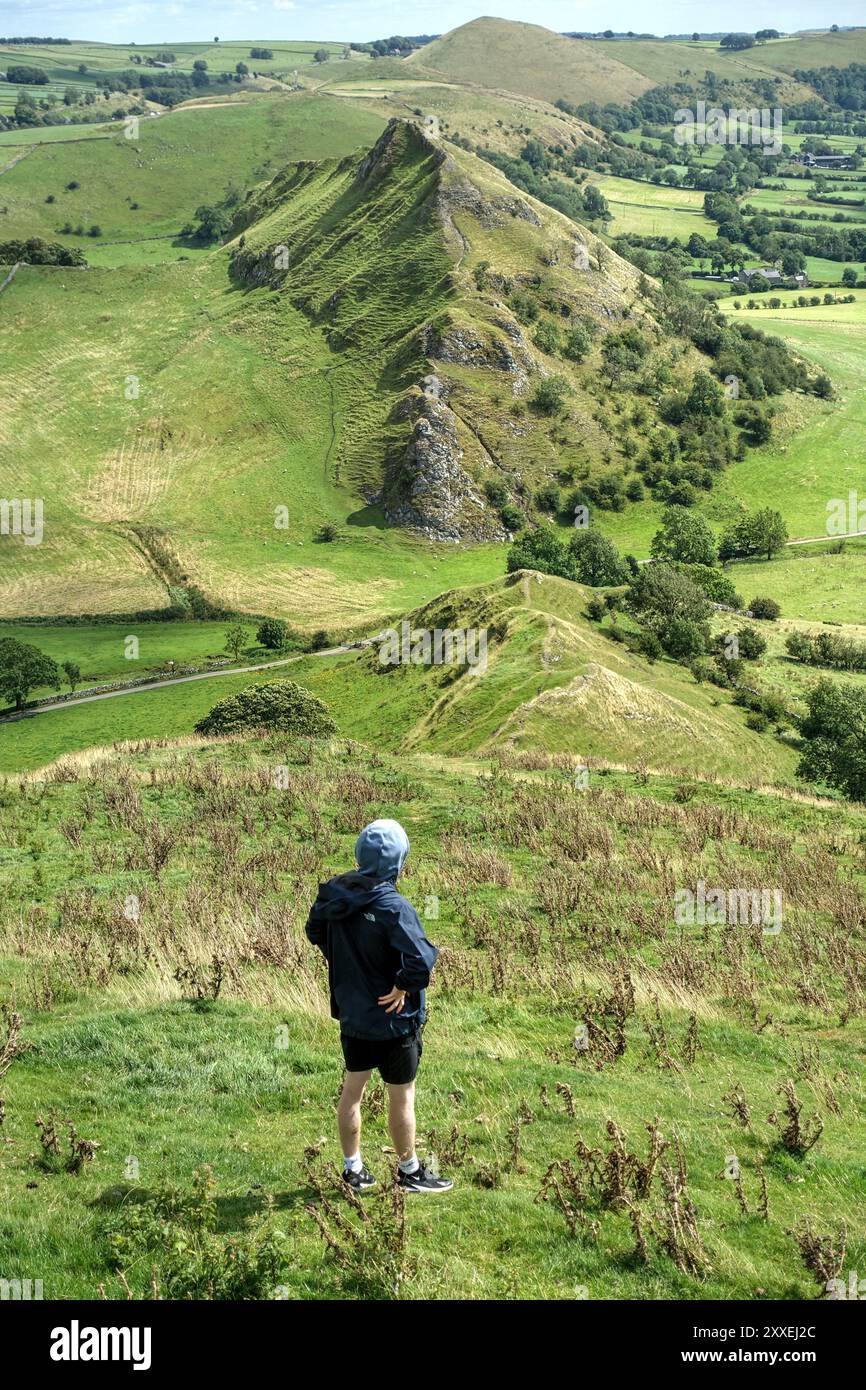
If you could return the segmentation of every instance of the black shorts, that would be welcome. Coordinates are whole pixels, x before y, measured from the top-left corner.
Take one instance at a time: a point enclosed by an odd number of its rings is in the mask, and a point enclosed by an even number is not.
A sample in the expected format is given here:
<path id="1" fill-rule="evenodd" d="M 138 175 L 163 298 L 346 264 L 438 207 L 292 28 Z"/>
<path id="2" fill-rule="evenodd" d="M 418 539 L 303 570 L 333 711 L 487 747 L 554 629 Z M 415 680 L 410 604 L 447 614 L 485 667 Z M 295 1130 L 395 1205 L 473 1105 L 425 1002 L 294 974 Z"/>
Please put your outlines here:
<path id="1" fill-rule="evenodd" d="M 340 1033 L 346 1071 L 359 1072 L 378 1069 L 384 1082 L 390 1084 L 406 1084 L 415 1080 L 423 1048 L 420 1028 L 414 1032 L 401 1037 L 384 1040 L 359 1039 Z"/>

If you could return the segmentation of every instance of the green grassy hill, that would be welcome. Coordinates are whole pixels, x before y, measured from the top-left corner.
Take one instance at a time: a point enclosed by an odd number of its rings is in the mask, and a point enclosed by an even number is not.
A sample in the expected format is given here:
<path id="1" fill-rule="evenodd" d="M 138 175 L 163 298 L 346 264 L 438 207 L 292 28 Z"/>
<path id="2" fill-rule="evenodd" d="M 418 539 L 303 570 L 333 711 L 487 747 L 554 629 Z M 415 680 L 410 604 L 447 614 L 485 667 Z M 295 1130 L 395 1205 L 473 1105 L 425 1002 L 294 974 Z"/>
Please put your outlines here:
<path id="1" fill-rule="evenodd" d="M 794 785 L 797 753 L 794 741 L 753 732 L 745 726 L 745 712 L 731 704 L 729 695 L 708 684 L 698 684 L 686 668 L 668 660 L 650 664 L 585 617 L 589 590 L 565 580 L 522 571 L 493 582 L 450 590 L 405 615 L 411 629 L 469 630 L 487 633 L 487 657 L 483 672 L 452 665 L 383 665 L 379 645 L 341 656 L 302 658 L 291 666 L 255 676 L 225 676 L 47 712 L 20 723 L 0 725 L 0 771 L 39 767 L 65 753 L 130 737 L 185 736 L 217 700 L 256 680 L 293 678 L 326 700 L 342 734 L 385 748 L 457 757 L 528 753 L 534 750 L 568 754 L 593 762 L 746 783 Z M 158 659 L 180 659 L 196 651 L 184 630 L 174 639 L 164 623 L 146 644 L 140 670 L 117 671 L 123 642 L 102 639 L 101 677 L 141 674 Z M 56 654 L 80 655 L 74 634 L 53 629 L 47 644 L 36 629 L 13 629 L 16 635 Z M 198 651 L 219 651 L 219 629 L 212 625 L 198 644 Z"/>
<path id="2" fill-rule="evenodd" d="M 456 80 L 476 83 L 483 78 L 484 86 L 517 92 L 551 102 L 561 97 L 575 105 L 592 100 L 627 102 L 653 86 L 651 81 L 583 41 L 569 39 L 539 26 L 485 17 L 458 27 L 406 58 L 407 69 L 417 64 Z"/>
<path id="3" fill-rule="evenodd" d="M 768 78 L 778 83 L 778 96 L 784 101 L 802 101 L 812 95 L 811 89 L 790 77 L 796 70 L 830 66 L 842 67 L 863 61 L 866 56 L 866 29 L 854 29 L 835 33 L 797 34 L 760 43 L 750 49 L 732 52 L 721 49 L 717 40 L 692 41 L 631 39 L 595 40 L 591 44 L 609 58 L 660 85 L 683 83 L 697 91 L 708 69 L 720 78 L 734 84 Z"/>
<path id="4" fill-rule="evenodd" d="M 43 545 L 30 549 L 5 536 L 2 609 L 6 616 L 134 611 L 163 606 L 172 598 L 148 537 L 158 533 L 175 557 L 175 587 L 194 583 L 223 608 L 280 613 L 309 628 L 372 622 L 444 587 L 419 582 L 444 564 L 454 584 L 501 572 L 504 525 L 484 494 L 485 482 L 500 482 L 517 502 L 563 467 L 604 468 L 613 428 L 599 412 L 599 350 L 606 334 L 627 319 L 647 334 L 649 362 L 675 363 L 680 374 L 702 364 L 699 353 L 660 333 L 638 291 L 638 272 L 561 214 L 520 194 L 487 163 L 395 122 L 369 157 L 291 165 L 258 188 L 238 213 L 229 245 L 191 260 L 72 271 L 25 267 L 4 293 L 2 312 L 11 329 L 0 346 L 6 389 L 0 409 L 1 427 L 18 441 L 10 488 L 45 497 L 49 520 Z M 596 334 L 595 346 L 580 366 L 539 344 L 539 320 L 581 320 Z M 536 383 L 553 374 L 569 392 L 566 416 L 547 415 L 530 404 Z M 39 413 L 29 408 L 34 381 L 52 383 Z M 330 544 L 313 544 L 324 523 L 341 532 Z M 176 114 L 179 131 L 205 114 Z M 29 158 L 49 159 L 64 147 L 45 147 Z M 447 555 L 427 549 L 428 541 L 453 547 Z M 454 547 L 456 539 L 490 548 Z"/>
<path id="5" fill-rule="evenodd" d="M 0 998 L 15 997 L 27 1050 L 3 1077 L 5 1143 L 0 1147 L 1 1235 L 9 1274 L 42 1268 L 45 1298 L 125 1296 L 120 1274 L 138 1299 L 236 1296 L 237 1243 L 267 1215 L 281 1236 L 273 1263 L 261 1249 L 264 1229 L 251 1236 L 243 1297 L 377 1298 L 406 1299 L 474 1298 L 811 1300 L 826 1291 L 800 1258 L 794 1232 L 847 1230 L 850 1268 L 863 1268 L 863 1019 L 856 1005 L 864 961 L 853 923 L 863 910 L 862 811 L 706 786 L 683 805 L 671 780 L 593 773 L 587 790 L 575 790 L 570 759 L 491 767 L 387 754 L 340 741 L 331 747 L 248 739 L 148 747 L 69 765 L 55 778 L 0 789 L 9 840 L 0 867 Z M 319 881 L 349 865 L 357 827 L 375 813 L 399 816 L 413 843 L 404 890 L 424 915 L 427 934 L 443 948 L 432 986 L 419 1093 L 419 1151 L 456 1180 L 447 1200 L 407 1206 L 405 1234 L 395 1241 L 382 1201 L 371 1199 L 369 1243 L 345 1264 L 328 1255 L 307 1205 L 324 1189 L 349 1223 L 355 1218 L 328 1175 L 339 1158 L 333 1111 L 342 1065 L 321 962 L 302 935 L 307 903 Z M 676 923 L 675 893 L 700 882 L 729 891 L 781 891 L 781 932 L 746 918 L 736 924 Z M 390 1159 L 379 1085 L 364 1104 L 364 1156 L 384 1180 Z M 192 1175 L 210 1164 L 217 1217 L 197 1223 Z M 67 1118 L 96 1149 L 77 1175 L 67 1170 Z M 58 1153 L 39 1143 L 36 1118 L 50 1125 L 56 1111 Z M 157 1226 L 146 1213 L 160 1197 L 169 1213 Z"/>
<path id="6" fill-rule="evenodd" d="M 40 144 L 2 176 L 3 215 L 0 236 L 5 240 L 37 236 L 82 249 L 91 264 L 127 264 L 149 247 L 163 260 L 195 253 L 178 239 L 200 204 L 219 202 L 232 187 L 242 194 L 292 160 L 338 157 L 378 137 L 386 119 L 313 93 L 239 99 L 230 105 L 178 108 L 157 118 L 141 118 L 137 139 L 128 139 L 121 128 L 92 127 L 96 135 L 72 145 L 59 141 Z M 59 233 L 68 222 L 73 228 L 99 226 L 98 237 Z M 52 134 L 53 127 L 30 134 Z"/>

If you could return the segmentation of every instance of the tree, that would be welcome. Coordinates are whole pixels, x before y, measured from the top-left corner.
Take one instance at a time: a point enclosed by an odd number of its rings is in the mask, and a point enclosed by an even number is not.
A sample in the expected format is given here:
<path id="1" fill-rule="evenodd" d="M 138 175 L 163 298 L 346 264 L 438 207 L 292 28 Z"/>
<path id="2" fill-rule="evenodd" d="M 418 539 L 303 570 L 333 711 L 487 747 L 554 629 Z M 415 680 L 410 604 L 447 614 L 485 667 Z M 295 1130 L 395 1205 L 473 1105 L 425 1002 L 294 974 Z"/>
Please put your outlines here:
<path id="1" fill-rule="evenodd" d="M 577 577 L 574 557 L 563 543 L 551 525 L 545 524 L 532 531 L 524 532 L 510 547 L 507 559 L 507 569 L 509 573 L 525 568 L 573 580 Z"/>
<path id="2" fill-rule="evenodd" d="M 628 571 L 612 541 L 597 530 L 592 527 L 576 530 L 569 543 L 569 549 L 573 558 L 576 577 L 580 582 L 594 587 L 625 584 L 629 577 Z"/>
<path id="3" fill-rule="evenodd" d="M 289 632 L 288 626 L 283 620 L 275 619 L 267 619 L 260 626 L 257 633 L 257 641 L 263 646 L 271 650 L 281 650 L 286 646 Z"/>
<path id="4" fill-rule="evenodd" d="M 249 634 L 242 625 L 238 624 L 229 628 L 225 634 L 226 649 L 231 653 L 235 660 L 239 659 L 242 652 L 247 645 Z"/>
<path id="5" fill-rule="evenodd" d="M 626 374 L 638 371 L 649 350 L 648 344 L 638 329 L 634 327 L 630 327 L 621 332 L 608 335 L 601 349 L 606 376 L 612 387 Z"/>
<path id="6" fill-rule="evenodd" d="M 6 80 L 10 83 L 17 85 L 46 85 L 50 82 L 47 73 L 42 69 L 34 66 L 24 65 L 10 65 L 6 71 Z"/>
<path id="7" fill-rule="evenodd" d="M 35 647 L 12 638 L 0 639 L 0 693 L 9 701 L 14 701 L 17 709 L 21 709 L 32 689 L 45 685 L 58 690 L 61 684 L 59 668 L 55 662 Z"/>
<path id="8" fill-rule="evenodd" d="M 789 538 L 789 534 L 780 512 L 770 508 L 763 508 L 752 516 L 750 532 L 755 553 L 765 554 L 768 560 L 784 548 Z"/>
<path id="9" fill-rule="evenodd" d="M 841 791 L 849 798 L 861 801 L 866 799 L 866 690 L 853 685 L 844 685 L 822 679 L 807 695 L 808 712 L 799 729 L 806 745 L 798 769 L 798 775 L 813 781 L 822 782 Z"/>
<path id="10" fill-rule="evenodd" d="M 586 328 L 580 324 L 575 324 L 567 333 L 563 349 L 564 355 L 571 360 L 578 362 L 582 361 L 591 347 L 591 337 Z"/>
<path id="11" fill-rule="evenodd" d="M 223 734 L 247 730 L 284 733 L 296 736 L 328 737 L 337 730 L 325 703 L 291 680 L 277 680 L 250 687 L 220 701 L 195 727 L 196 732 L 202 734 Z"/>
<path id="12" fill-rule="evenodd" d="M 692 619 L 679 616 L 672 616 L 658 625 L 654 633 L 657 637 L 660 645 L 669 656 L 678 661 L 689 662 L 702 655 L 706 646 L 707 634 L 705 626 Z"/>
<path id="13" fill-rule="evenodd" d="M 712 567 L 716 560 L 716 545 L 712 531 L 704 519 L 687 507 L 675 505 L 667 508 L 663 514 L 660 528 L 652 539 L 651 553 L 654 558 Z"/>
<path id="14" fill-rule="evenodd" d="M 16 124 L 20 126 L 36 126 L 39 121 L 37 105 L 32 95 L 23 88 L 17 95 L 14 113 Z"/>
<path id="15" fill-rule="evenodd" d="M 692 419 L 707 419 L 721 416 L 724 409 L 724 394 L 719 384 L 706 371 L 700 370 L 695 373 L 685 405 L 685 414 Z"/>
<path id="16" fill-rule="evenodd" d="M 756 446 L 767 443 L 772 436 L 772 424 L 770 418 L 760 405 L 754 402 L 746 402 L 736 412 L 736 422 L 748 437 L 750 442 Z"/>
<path id="17" fill-rule="evenodd" d="M 812 383 L 812 389 L 814 394 L 822 399 L 831 399 L 834 393 L 833 386 L 831 380 L 825 373 L 819 373 Z"/>
<path id="18" fill-rule="evenodd" d="M 769 559 L 784 547 L 788 539 L 788 532 L 780 513 L 772 508 L 765 508 L 751 515 L 747 514 L 724 532 L 719 545 L 719 558 L 724 561 L 731 558 L 752 555 L 765 555 Z"/>
<path id="19" fill-rule="evenodd" d="M 746 626 L 737 631 L 736 638 L 740 656 L 746 660 L 756 660 L 766 651 L 767 643 L 762 634 L 752 627 Z"/>
<path id="20" fill-rule="evenodd" d="M 544 415 L 557 415 L 562 409 L 570 388 L 564 378 L 560 376 L 551 376 L 542 379 L 536 387 L 530 403 Z"/>
<path id="21" fill-rule="evenodd" d="M 842 285 L 847 288 L 852 288 L 856 286 L 857 280 L 857 274 L 853 267 L 846 267 L 842 274 Z"/>
<path id="22" fill-rule="evenodd" d="M 231 215 L 228 209 L 222 206 L 210 205 L 200 205 L 195 212 L 197 225 L 184 228 L 184 234 L 204 243 L 212 242 L 221 238 L 227 230 L 231 221 Z"/>
<path id="23" fill-rule="evenodd" d="M 736 33 L 730 33 L 722 38 L 719 44 L 720 48 L 732 51 L 741 51 L 755 46 L 756 39 L 752 35 Z"/>
<path id="24" fill-rule="evenodd" d="M 327 62 L 330 56 L 328 49 L 320 48 L 314 53 L 314 60 L 317 64 L 321 64 Z"/>
<path id="25" fill-rule="evenodd" d="M 236 74 L 240 77 L 248 75 L 249 71 L 248 65 L 242 61 L 239 61 L 236 65 L 235 70 Z"/>
<path id="26" fill-rule="evenodd" d="M 656 630 L 673 618 L 682 618 L 700 623 L 705 622 L 711 612 L 709 601 L 703 591 L 686 576 L 667 563 L 655 563 L 641 567 L 639 574 L 633 577 L 627 596 L 627 607 Z"/>
<path id="27" fill-rule="evenodd" d="M 74 692 L 81 679 L 81 670 L 79 665 L 71 660 L 63 661 L 61 668 L 64 673 L 71 692 Z"/>
<path id="28" fill-rule="evenodd" d="M 720 568 L 697 564 L 691 564 L 683 567 L 684 572 L 693 583 L 703 590 L 711 602 L 740 611 L 744 606 L 742 597 L 736 590 L 732 581 Z"/>

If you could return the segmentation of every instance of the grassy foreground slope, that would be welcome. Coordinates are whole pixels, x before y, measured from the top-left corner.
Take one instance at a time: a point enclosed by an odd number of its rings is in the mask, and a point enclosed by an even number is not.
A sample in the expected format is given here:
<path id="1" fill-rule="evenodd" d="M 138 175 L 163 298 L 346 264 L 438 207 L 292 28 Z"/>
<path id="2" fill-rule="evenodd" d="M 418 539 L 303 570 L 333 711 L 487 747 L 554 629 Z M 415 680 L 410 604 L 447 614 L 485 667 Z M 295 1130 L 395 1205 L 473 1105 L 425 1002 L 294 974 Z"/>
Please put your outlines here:
<path id="1" fill-rule="evenodd" d="M 474 83 L 483 78 L 484 86 L 512 91 L 552 102 L 561 97 L 575 105 L 594 100 L 626 103 L 652 86 L 652 82 L 601 51 L 593 44 L 567 38 L 539 26 L 486 17 L 458 27 L 415 52 L 404 61 L 408 70 L 417 64 L 451 78 Z"/>
<path id="2" fill-rule="evenodd" d="M 442 770 L 433 759 L 396 759 L 342 743 L 327 748 L 245 741 L 148 749 L 85 761 L 56 779 L 0 791 L 12 838 L 0 866 L 0 996 L 16 998 L 29 1050 L 3 1079 L 6 1141 L 0 1149 L 0 1244 L 10 1278 L 43 1269 L 45 1298 L 121 1296 L 121 1273 L 136 1296 L 195 1297 L 312 1297 L 686 1299 L 805 1299 L 823 1291 L 801 1261 L 792 1231 L 849 1229 L 845 1268 L 862 1268 L 866 1186 L 863 1169 L 863 948 L 852 923 L 863 910 L 863 813 L 705 787 L 689 806 L 675 804 L 671 783 L 600 775 L 576 792 L 568 759 L 541 772 Z M 342 1265 L 327 1254 L 306 1204 L 323 1190 L 354 1221 L 327 1174 L 338 1158 L 333 1107 L 341 1070 L 321 963 L 302 937 L 306 902 L 319 880 L 348 864 L 357 827 L 375 813 L 400 816 L 414 845 L 405 890 L 425 914 L 427 934 L 444 948 L 431 992 L 419 1113 L 419 1146 L 457 1180 L 447 1202 L 407 1206 L 404 1237 L 372 1201 L 372 1243 Z M 784 905 L 782 927 L 676 925 L 673 893 L 700 880 L 729 889 L 779 887 Z M 231 1246 L 264 1217 L 270 1193 L 279 1254 L 267 1260 L 258 1231 L 243 1294 L 231 1280 Z M 366 1160 L 385 1179 L 390 1157 L 378 1086 L 364 1106 Z M 211 1166 L 216 1204 L 212 1238 L 204 1239 L 188 1199 L 194 1171 Z M 187 1195 L 184 1212 L 156 1232 L 145 1213 L 170 1182 Z M 65 1171 L 66 1119 L 98 1149 L 77 1177 Z M 42 1150 L 34 1123 L 56 1112 L 60 1154 Z M 803 1121 L 789 1129 L 789 1082 Z M 617 1185 L 617 1150 L 630 1178 Z"/>

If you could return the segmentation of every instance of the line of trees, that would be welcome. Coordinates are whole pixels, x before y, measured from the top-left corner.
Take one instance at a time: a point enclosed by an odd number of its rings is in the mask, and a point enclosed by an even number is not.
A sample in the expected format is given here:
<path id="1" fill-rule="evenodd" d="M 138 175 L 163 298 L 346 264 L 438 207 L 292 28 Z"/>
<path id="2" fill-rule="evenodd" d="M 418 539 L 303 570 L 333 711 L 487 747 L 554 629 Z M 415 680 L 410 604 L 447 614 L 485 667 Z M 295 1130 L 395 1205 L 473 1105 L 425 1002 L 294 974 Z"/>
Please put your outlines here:
<path id="1" fill-rule="evenodd" d="M 836 633 L 822 633 L 814 635 L 801 632 L 796 632 L 789 635 L 785 643 L 788 654 L 794 659 L 806 664 L 856 672 L 866 671 L 866 643 L 858 642 Z"/>

